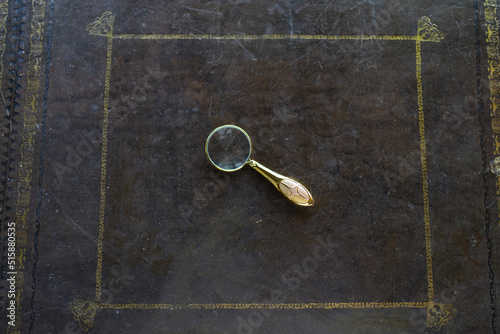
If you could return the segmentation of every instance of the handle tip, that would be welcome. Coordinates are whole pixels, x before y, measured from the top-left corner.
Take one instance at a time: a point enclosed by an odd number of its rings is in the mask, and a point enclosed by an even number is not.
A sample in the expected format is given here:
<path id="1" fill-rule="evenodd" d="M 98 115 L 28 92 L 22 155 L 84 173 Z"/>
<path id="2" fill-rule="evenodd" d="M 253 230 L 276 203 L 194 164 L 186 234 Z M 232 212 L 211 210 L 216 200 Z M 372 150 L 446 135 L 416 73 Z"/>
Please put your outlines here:
<path id="1" fill-rule="evenodd" d="M 303 206 L 312 206 L 314 203 L 313 197 L 310 193 L 303 185 L 296 181 L 291 179 L 280 180 L 279 189 L 289 200 L 298 205 Z"/>

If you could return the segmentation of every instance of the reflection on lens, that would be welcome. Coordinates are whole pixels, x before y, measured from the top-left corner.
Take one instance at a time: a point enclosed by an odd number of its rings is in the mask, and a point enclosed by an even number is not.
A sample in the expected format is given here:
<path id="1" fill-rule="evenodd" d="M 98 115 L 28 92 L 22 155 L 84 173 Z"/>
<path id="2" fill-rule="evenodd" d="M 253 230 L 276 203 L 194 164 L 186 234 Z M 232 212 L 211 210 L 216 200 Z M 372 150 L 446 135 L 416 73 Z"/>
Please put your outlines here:
<path id="1" fill-rule="evenodd" d="M 231 171 L 239 169 L 246 163 L 250 156 L 251 150 L 251 144 L 250 139 L 247 134 L 237 127 L 231 126 L 224 126 L 217 129 L 211 134 L 207 140 L 206 150 L 209 158 L 214 165 L 220 169 Z"/>

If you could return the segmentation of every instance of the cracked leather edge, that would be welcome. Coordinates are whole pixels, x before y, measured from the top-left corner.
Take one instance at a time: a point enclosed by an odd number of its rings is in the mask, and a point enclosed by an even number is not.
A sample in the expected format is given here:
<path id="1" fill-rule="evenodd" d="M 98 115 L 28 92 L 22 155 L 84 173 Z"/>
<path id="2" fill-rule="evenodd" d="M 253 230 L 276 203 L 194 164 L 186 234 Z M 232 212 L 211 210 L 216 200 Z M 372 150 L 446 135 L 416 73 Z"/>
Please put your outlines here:
<path id="1" fill-rule="evenodd" d="M 3 112 L 0 121 L 1 136 L 0 161 L 0 214 L 3 236 L 1 243 L 2 247 L 2 274 L 0 278 L 0 286 L 3 292 L 0 296 L 0 318 L 4 319 L 0 325 L 0 332 L 7 332 L 8 330 L 19 329 L 19 325 L 15 327 L 8 327 L 7 308 L 9 301 L 8 295 L 9 287 L 7 280 L 8 264 L 7 232 L 9 223 L 15 222 L 16 185 L 18 180 L 19 148 L 20 137 L 22 133 L 22 126 L 19 122 L 20 116 L 20 103 L 22 96 L 24 65 L 25 58 L 24 47 L 26 40 L 26 28 L 25 23 L 27 15 L 27 0 L 6 1 L 0 0 L 0 9 L 4 3 L 7 5 L 6 12 L 0 12 L 0 15 L 5 15 L 5 38 L 3 42 L 3 53 L 0 52 L 1 74 L 0 72 L 1 83 L 0 90 L 1 94 L 0 101 L 3 105 Z M 16 324 L 20 324 L 20 308 L 16 307 Z M 0 37 L 4 33 L 0 28 Z M 18 262 L 16 252 L 16 267 Z M 16 291 L 21 287 L 17 286 Z"/>

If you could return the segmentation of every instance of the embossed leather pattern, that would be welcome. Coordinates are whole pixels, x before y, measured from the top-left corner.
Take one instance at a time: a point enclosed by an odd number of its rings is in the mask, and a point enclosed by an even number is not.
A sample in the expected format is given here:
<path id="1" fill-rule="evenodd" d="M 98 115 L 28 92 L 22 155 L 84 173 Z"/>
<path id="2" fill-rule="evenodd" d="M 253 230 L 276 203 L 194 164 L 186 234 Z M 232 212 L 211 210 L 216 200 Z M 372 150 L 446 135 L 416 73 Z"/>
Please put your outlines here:
<path id="1" fill-rule="evenodd" d="M 119 1 L 80 2 L 64 0 L 0 1 L 1 88 L 5 111 L 2 121 L 2 208 L 3 240 L 1 333 L 493 333 L 498 322 L 496 290 L 499 230 L 498 189 L 499 122 L 498 117 L 500 74 L 497 2 L 491 1 L 278 1 L 252 0 L 214 1 Z M 267 180 L 247 166 L 231 174 L 212 167 L 203 150 L 209 132 L 225 123 L 243 127 L 252 139 L 252 158 L 306 186 L 314 199 L 314 207 L 299 207 L 282 196 Z M 279 185 L 286 195 L 308 202 L 304 190 L 291 181 Z"/>

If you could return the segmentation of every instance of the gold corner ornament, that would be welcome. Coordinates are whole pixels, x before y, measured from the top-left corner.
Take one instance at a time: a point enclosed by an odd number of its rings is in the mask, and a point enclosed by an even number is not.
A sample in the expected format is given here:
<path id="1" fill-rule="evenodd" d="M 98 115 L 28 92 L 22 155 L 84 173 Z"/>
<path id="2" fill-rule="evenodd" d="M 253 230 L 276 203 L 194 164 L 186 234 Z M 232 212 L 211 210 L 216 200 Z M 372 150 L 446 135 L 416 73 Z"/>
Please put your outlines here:
<path id="1" fill-rule="evenodd" d="M 438 29 L 436 24 L 433 24 L 429 17 L 423 15 L 418 21 L 418 30 L 417 34 L 418 40 L 422 41 L 439 42 L 444 39 L 444 35 L 442 31 Z"/>
<path id="2" fill-rule="evenodd" d="M 74 320 L 78 322 L 82 330 L 87 331 L 93 327 L 94 323 L 94 319 L 96 314 L 97 308 L 97 304 L 94 302 L 76 299 L 68 305 L 69 309 L 73 314 Z"/>
<path id="3" fill-rule="evenodd" d="M 86 29 L 91 35 L 104 36 L 108 37 L 112 36 L 113 30 L 113 26 L 115 19 L 115 17 L 112 12 L 108 11 L 103 13 L 100 17 L 98 17 L 91 23 L 87 25 Z"/>
<path id="4" fill-rule="evenodd" d="M 447 325 L 450 320 L 457 314 L 457 310 L 450 304 L 444 304 L 429 302 L 427 308 L 427 327 L 438 330 L 443 326 Z"/>

